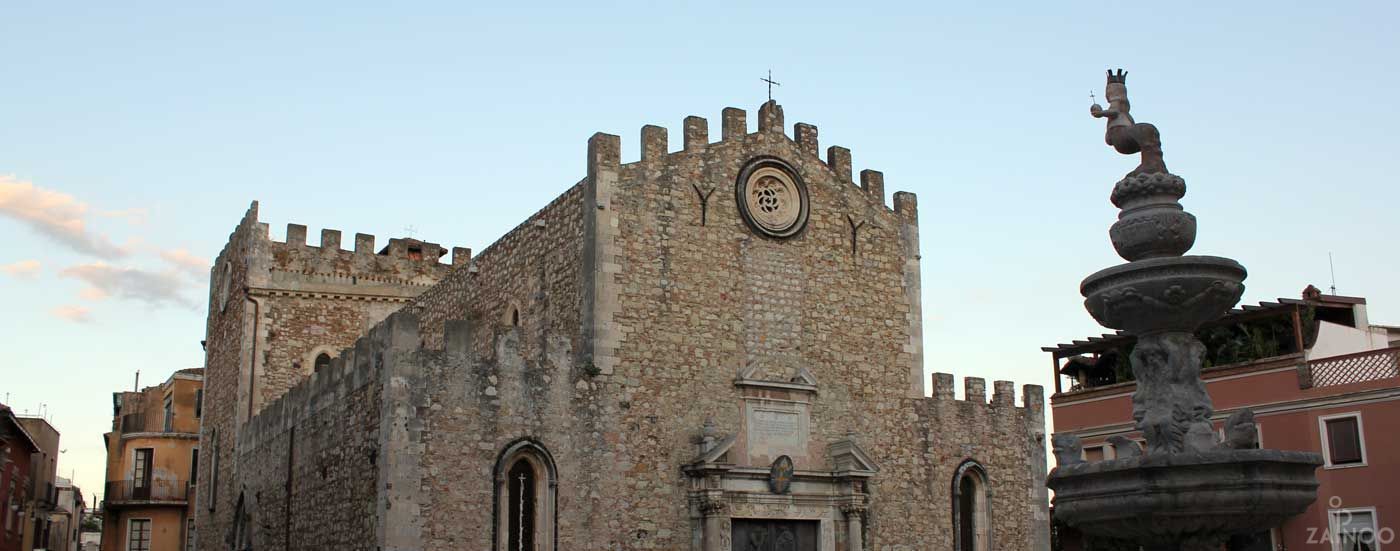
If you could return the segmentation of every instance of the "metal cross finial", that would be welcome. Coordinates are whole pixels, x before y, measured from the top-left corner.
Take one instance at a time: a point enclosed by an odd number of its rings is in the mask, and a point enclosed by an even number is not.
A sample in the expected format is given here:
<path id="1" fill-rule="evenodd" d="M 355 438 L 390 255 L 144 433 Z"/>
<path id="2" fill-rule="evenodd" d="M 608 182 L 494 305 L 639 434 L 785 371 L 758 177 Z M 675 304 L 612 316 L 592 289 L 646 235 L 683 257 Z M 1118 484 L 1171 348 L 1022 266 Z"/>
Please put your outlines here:
<path id="1" fill-rule="evenodd" d="M 781 86 L 781 84 L 771 79 L 771 68 L 768 72 L 767 78 L 761 78 L 761 82 L 762 81 L 767 83 L 768 96 L 768 100 L 771 101 L 772 99 L 772 88 L 775 84 Z"/>
<path id="2" fill-rule="evenodd" d="M 1091 103 L 1096 103 L 1096 97 L 1093 91 L 1091 89 L 1090 95 L 1091 99 Z"/>
<path id="3" fill-rule="evenodd" d="M 411 238 L 416 238 L 416 234 L 417 230 L 415 225 L 407 225 L 403 231 Z"/>

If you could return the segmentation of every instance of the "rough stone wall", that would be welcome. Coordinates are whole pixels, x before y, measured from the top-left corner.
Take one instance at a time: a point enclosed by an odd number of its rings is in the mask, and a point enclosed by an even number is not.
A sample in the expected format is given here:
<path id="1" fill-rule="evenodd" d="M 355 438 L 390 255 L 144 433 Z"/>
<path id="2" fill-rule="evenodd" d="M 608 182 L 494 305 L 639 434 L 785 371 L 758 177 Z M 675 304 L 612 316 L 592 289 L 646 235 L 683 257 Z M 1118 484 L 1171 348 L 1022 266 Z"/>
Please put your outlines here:
<path id="1" fill-rule="evenodd" d="M 583 187 L 581 183 L 575 185 L 475 256 L 467 269 L 456 270 L 431 289 L 418 296 L 405 310 L 421 317 L 425 344 L 434 347 L 442 347 L 442 327 L 449 320 L 468 320 L 481 327 L 505 326 L 512 323 L 512 309 L 518 310 L 525 354 L 537 357 L 547 335 L 566 340 L 571 348 L 577 348 L 580 305 L 582 300 L 581 273 Z M 488 357 L 495 353 L 489 330 L 479 334 L 474 346 L 478 353 Z"/>
<path id="2" fill-rule="evenodd" d="M 952 513 L 954 477 L 959 466 L 970 459 L 985 469 L 989 486 L 988 491 L 991 549 L 1042 551 L 1049 548 L 1048 494 L 1044 484 L 1045 472 L 1044 402 L 1043 389 L 1038 385 L 1024 385 L 1020 407 L 1016 405 L 1013 383 L 995 380 L 992 398 L 988 403 L 983 379 L 971 377 L 964 378 L 964 400 L 954 400 L 953 375 L 935 372 L 932 383 L 932 396 L 917 402 L 919 440 L 914 459 L 918 467 L 914 472 L 926 474 L 922 486 L 913 490 L 919 497 L 909 512 L 914 517 L 889 519 L 906 524 L 899 530 L 922 534 L 920 540 L 929 546 L 920 548 L 953 549 L 955 535 Z"/>
<path id="3" fill-rule="evenodd" d="M 629 491 L 648 489 L 618 521 L 625 524 L 656 523 L 660 528 L 635 548 L 671 549 L 688 547 L 692 525 L 686 509 L 686 487 L 677 466 L 692 460 L 694 438 L 707 415 L 714 418 L 721 432 L 734 432 L 740 425 L 740 393 L 733 383 L 737 370 L 753 365 L 756 378 L 787 381 L 805 366 L 821 384 L 811 410 L 812 443 L 833 442 L 851 432 L 884 470 L 871 483 L 873 501 L 868 530 L 873 542 L 917 542 L 920 530 L 900 524 L 910 511 L 893 510 L 892 505 L 911 506 L 913 421 L 909 393 L 914 356 L 907 350 L 911 328 L 906 316 L 911 307 L 904 285 L 905 251 L 897 233 L 913 201 L 897 203 L 899 214 L 885 207 L 883 198 L 853 183 L 849 150 L 829 148 L 826 162 L 818 156 L 814 126 L 801 144 L 788 138 L 773 117 L 755 133 L 746 133 L 731 109 L 724 140 L 623 166 L 614 199 L 619 215 L 620 272 L 615 276 L 621 308 L 612 318 L 621 336 L 615 400 L 631 404 L 619 416 L 618 455 L 649 458 L 628 471 L 615 473 Z M 806 184 L 811 208 L 805 231 L 779 241 L 756 235 L 741 218 L 734 195 L 735 181 L 747 160 L 767 154 L 790 162 Z M 619 504 L 604 502 L 597 509 L 617 512 Z M 797 464 L 796 469 L 824 469 L 822 464 Z M 701 197 L 708 193 L 703 226 Z"/>
<path id="4" fill-rule="evenodd" d="M 355 234 L 353 250 L 342 249 L 339 230 L 322 230 L 319 247 L 306 244 L 306 226 L 289 223 L 284 243 L 271 240 L 267 225 L 258 221 L 256 201 L 232 234 L 211 271 L 209 315 L 206 333 L 206 413 L 201 432 L 201 499 L 210 496 L 200 508 L 197 525 L 200 533 L 221 543 L 229 530 L 233 503 L 230 496 L 250 471 L 240 466 L 245 454 L 235 452 L 236 440 L 244 422 L 313 373 L 315 356 L 323 351 L 333 356 L 390 314 L 471 259 L 469 249 L 453 249 L 451 265 L 438 261 L 448 252 L 437 244 L 408 239 L 393 239 L 377 254 L 374 235 Z M 208 487 L 217 480 L 219 489 Z"/>
<path id="5" fill-rule="evenodd" d="M 376 533 L 380 510 L 377 504 L 384 489 L 380 465 L 387 460 L 382 429 L 386 390 L 393 364 L 403 363 L 388 335 L 392 322 L 386 322 L 340 353 L 329 368 L 311 376 L 268 405 L 246 425 L 239 438 L 238 452 L 240 475 L 237 487 L 231 489 L 231 503 L 236 504 L 241 496 L 252 526 L 251 535 L 255 549 L 334 549 L 373 550 L 381 545 Z M 204 549 L 227 548 L 225 532 L 207 535 L 214 540 L 201 542 Z"/>
<path id="6" fill-rule="evenodd" d="M 245 384 L 251 363 L 252 336 L 249 331 L 254 310 L 253 303 L 245 298 L 250 266 L 248 259 L 259 243 L 258 233 L 263 230 L 257 219 L 258 205 L 254 202 L 233 232 L 211 268 L 206 336 L 204 403 L 200 443 L 201 457 L 196 495 L 196 525 L 201 549 L 223 549 L 223 535 L 227 532 L 233 503 L 229 495 L 237 466 L 235 434 L 243 416 L 238 405 L 246 403 Z"/>

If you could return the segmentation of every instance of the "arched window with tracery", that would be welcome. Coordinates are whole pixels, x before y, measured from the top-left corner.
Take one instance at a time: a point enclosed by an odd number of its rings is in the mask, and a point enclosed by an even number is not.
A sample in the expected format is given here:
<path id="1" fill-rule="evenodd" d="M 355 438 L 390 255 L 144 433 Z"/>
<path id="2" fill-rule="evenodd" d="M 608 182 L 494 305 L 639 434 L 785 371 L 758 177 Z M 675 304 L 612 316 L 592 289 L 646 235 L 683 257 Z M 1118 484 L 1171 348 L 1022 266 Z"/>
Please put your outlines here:
<path id="1" fill-rule="evenodd" d="M 521 439 L 507 447 L 498 460 L 495 471 L 496 497 L 496 548 L 500 551 L 555 551 L 555 499 L 557 484 L 555 467 L 551 456 L 543 446 L 529 439 Z"/>
<path id="2" fill-rule="evenodd" d="M 975 461 L 969 460 L 962 463 L 955 472 L 952 483 L 952 513 L 956 551 L 990 551 L 989 496 L 987 475 L 982 466 Z"/>

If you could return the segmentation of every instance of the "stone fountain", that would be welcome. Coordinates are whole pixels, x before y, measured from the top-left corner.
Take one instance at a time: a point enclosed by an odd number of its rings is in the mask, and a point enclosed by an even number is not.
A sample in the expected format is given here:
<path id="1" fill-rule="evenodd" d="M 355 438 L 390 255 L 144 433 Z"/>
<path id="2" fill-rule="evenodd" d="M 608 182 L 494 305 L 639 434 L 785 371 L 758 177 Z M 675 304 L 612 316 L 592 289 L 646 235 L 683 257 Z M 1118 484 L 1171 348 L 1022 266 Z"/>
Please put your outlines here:
<path id="1" fill-rule="evenodd" d="M 1323 461 L 1316 453 L 1260 449 L 1252 412 L 1243 409 L 1227 418 L 1223 441 L 1211 425 L 1212 404 L 1199 374 L 1206 348 L 1193 334 L 1203 323 L 1222 317 L 1242 296 L 1246 269 L 1231 258 L 1184 255 L 1194 244 L 1197 220 L 1178 203 L 1187 190 L 1183 179 L 1168 172 L 1163 158 L 1160 134 L 1154 125 L 1135 122 L 1129 113 L 1124 71 L 1109 71 L 1105 94 L 1110 107 L 1091 106 L 1092 116 L 1107 119 L 1106 143 L 1122 154 L 1141 154 L 1141 164 L 1115 185 L 1109 199 L 1122 210 L 1109 232 L 1115 250 L 1128 262 L 1093 273 L 1080 284 L 1086 308 L 1101 325 L 1135 334 L 1137 343 L 1130 356 L 1137 387 L 1132 399 L 1134 421 L 1148 443 L 1146 452 L 1124 437 L 1114 441 L 1118 459 L 1087 463 L 1081 459 L 1078 438 L 1057 435 L 1053 440 L 1058 465 L 1046 482 L 1054 492 L 1055 517 L 1094 539 L 1126 540 L 1151 551 L 1217 550 L 1228 536 L 1264 531 L 1305 510 L 1316 498 L 1315 470 Z"/>

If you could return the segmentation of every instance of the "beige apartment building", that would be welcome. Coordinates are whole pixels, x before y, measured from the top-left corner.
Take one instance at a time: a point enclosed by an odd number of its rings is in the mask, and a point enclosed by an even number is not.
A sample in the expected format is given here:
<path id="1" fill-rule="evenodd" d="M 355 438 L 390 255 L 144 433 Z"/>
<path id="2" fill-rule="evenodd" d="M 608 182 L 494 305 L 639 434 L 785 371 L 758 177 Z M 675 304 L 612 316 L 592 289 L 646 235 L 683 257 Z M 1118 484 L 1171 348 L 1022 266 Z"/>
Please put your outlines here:
<path id="1" fill-rule="evenodd" d="M 195 538 L 192 509 L 198 460 L 198 439 L 203 397 L 203 368 L 179 370 L 161 384 L 136 391 L 113 393 L 114 414 L 112 431 L 104 435 L 108 451 L 101 546 L 102 551 L 177 551 L 194 549 Z"/>

